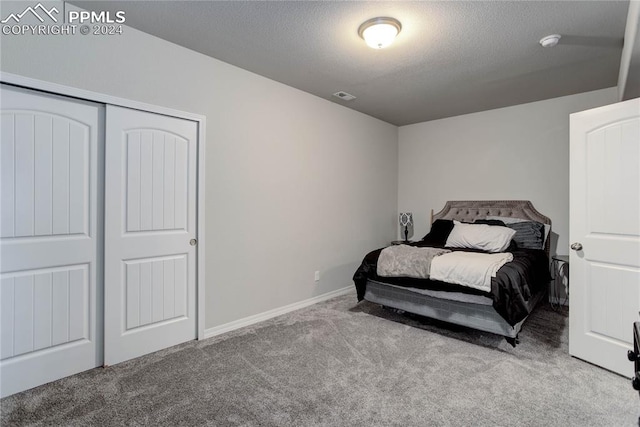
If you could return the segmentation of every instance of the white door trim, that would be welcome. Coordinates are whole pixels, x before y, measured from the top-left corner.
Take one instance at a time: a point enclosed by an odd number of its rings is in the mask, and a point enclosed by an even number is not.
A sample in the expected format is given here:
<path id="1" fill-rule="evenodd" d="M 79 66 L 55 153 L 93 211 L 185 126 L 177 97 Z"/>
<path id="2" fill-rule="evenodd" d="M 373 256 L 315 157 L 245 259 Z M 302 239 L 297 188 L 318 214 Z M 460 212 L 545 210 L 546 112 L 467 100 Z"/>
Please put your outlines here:
<path id="1" fill-rule="evenodd" d="M 197 177 L 197 238 L 198 242 L 196 255 L 197 287 L 197 339 L 205 339 L 205 308 L 204 303 L 205 291 L 205 174 L 206 116 L 158 106 L 95 92 L 31 78 L 5 72 L 0 72 L 0 82 L 17 86 L 94 102 L 118 106 L 150 112 L 195 121 L 198 125 L 198 154 Z"/>

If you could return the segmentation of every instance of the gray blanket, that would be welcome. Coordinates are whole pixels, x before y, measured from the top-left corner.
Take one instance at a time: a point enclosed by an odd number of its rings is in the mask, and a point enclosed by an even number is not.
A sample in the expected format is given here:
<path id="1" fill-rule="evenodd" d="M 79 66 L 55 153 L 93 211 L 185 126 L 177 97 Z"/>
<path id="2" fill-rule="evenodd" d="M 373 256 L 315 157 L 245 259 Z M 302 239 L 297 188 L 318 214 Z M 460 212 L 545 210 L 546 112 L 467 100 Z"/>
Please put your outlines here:
<path id="1" fill-rule="evenodd" d="M 429 279 L 431 260 L 435 257 L 452 251 L 444 249 L 425 247 L 416 247 L 405 245 L 396 245 L 385 248 L 381 252 L 377 264 L 377 275 L 384 277 L 405 277 Z"/>

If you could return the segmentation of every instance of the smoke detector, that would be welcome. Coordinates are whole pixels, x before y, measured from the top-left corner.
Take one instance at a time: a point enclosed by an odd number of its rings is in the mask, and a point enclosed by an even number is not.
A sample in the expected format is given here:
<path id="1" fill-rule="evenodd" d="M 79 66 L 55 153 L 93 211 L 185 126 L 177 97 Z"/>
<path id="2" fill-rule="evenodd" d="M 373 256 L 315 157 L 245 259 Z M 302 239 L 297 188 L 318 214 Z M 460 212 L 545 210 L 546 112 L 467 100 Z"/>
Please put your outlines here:
<path id="1" fill-rule="evenodd" d="M 332 94 L 336 97 L 339 98 L 344 101 L 350 101 L 354 99 L 356 99 L 356 97 L 346 92 L 342 91 L 338 91 L 338 92 Z"/>
<path id="2" fill-rule="evenodd" d="M 556 34 L 552 34 L 542 38 L 539 42 L 542 47 L 552 47 L 556 46 L 561 38 L 561 35 Z"/>

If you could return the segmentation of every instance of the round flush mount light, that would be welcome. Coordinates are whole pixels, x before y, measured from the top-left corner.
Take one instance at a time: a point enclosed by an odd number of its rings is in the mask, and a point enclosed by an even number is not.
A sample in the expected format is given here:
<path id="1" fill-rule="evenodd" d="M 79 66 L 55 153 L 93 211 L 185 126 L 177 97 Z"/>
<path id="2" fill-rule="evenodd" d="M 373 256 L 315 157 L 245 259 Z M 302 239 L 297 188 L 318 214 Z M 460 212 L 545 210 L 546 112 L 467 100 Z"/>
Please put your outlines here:
<path id="1" fill-rule="evenodd" d="M 542 38 L 539 42 L 542 47 L 552 47 L 556 46 L 561 38 L 561 35 L 556 34 L 552 34 Z"/>
<path id="2" fill-rule="evenodd" d="M 364 39 L 367 45 L 375 49 L 380 49 L 389 46 L 394 40 L 401 30 L 402 26 L 400 22 L 397 19 L 389 17 L 377 17 L 368 20 L 361 24 L 358 30 L 359 36 Z"/>

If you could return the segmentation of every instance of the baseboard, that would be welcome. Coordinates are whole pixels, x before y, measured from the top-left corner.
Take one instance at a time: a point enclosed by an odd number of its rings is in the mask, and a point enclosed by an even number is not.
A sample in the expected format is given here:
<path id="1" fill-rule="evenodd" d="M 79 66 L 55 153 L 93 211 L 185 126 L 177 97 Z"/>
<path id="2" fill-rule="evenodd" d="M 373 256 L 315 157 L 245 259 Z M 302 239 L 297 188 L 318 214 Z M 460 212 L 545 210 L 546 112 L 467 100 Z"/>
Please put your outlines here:
<path id="1" fill-rule="evenodd" d="M 204 330 L 204 339 L 210 338 L 219 335 L 244 327 L 248 326 L 294 311 L 331 299 L 340 296 L 345 295 L 353 291 L 353 286 L 349 286 L 301 301 L 254 315 Z"/>

